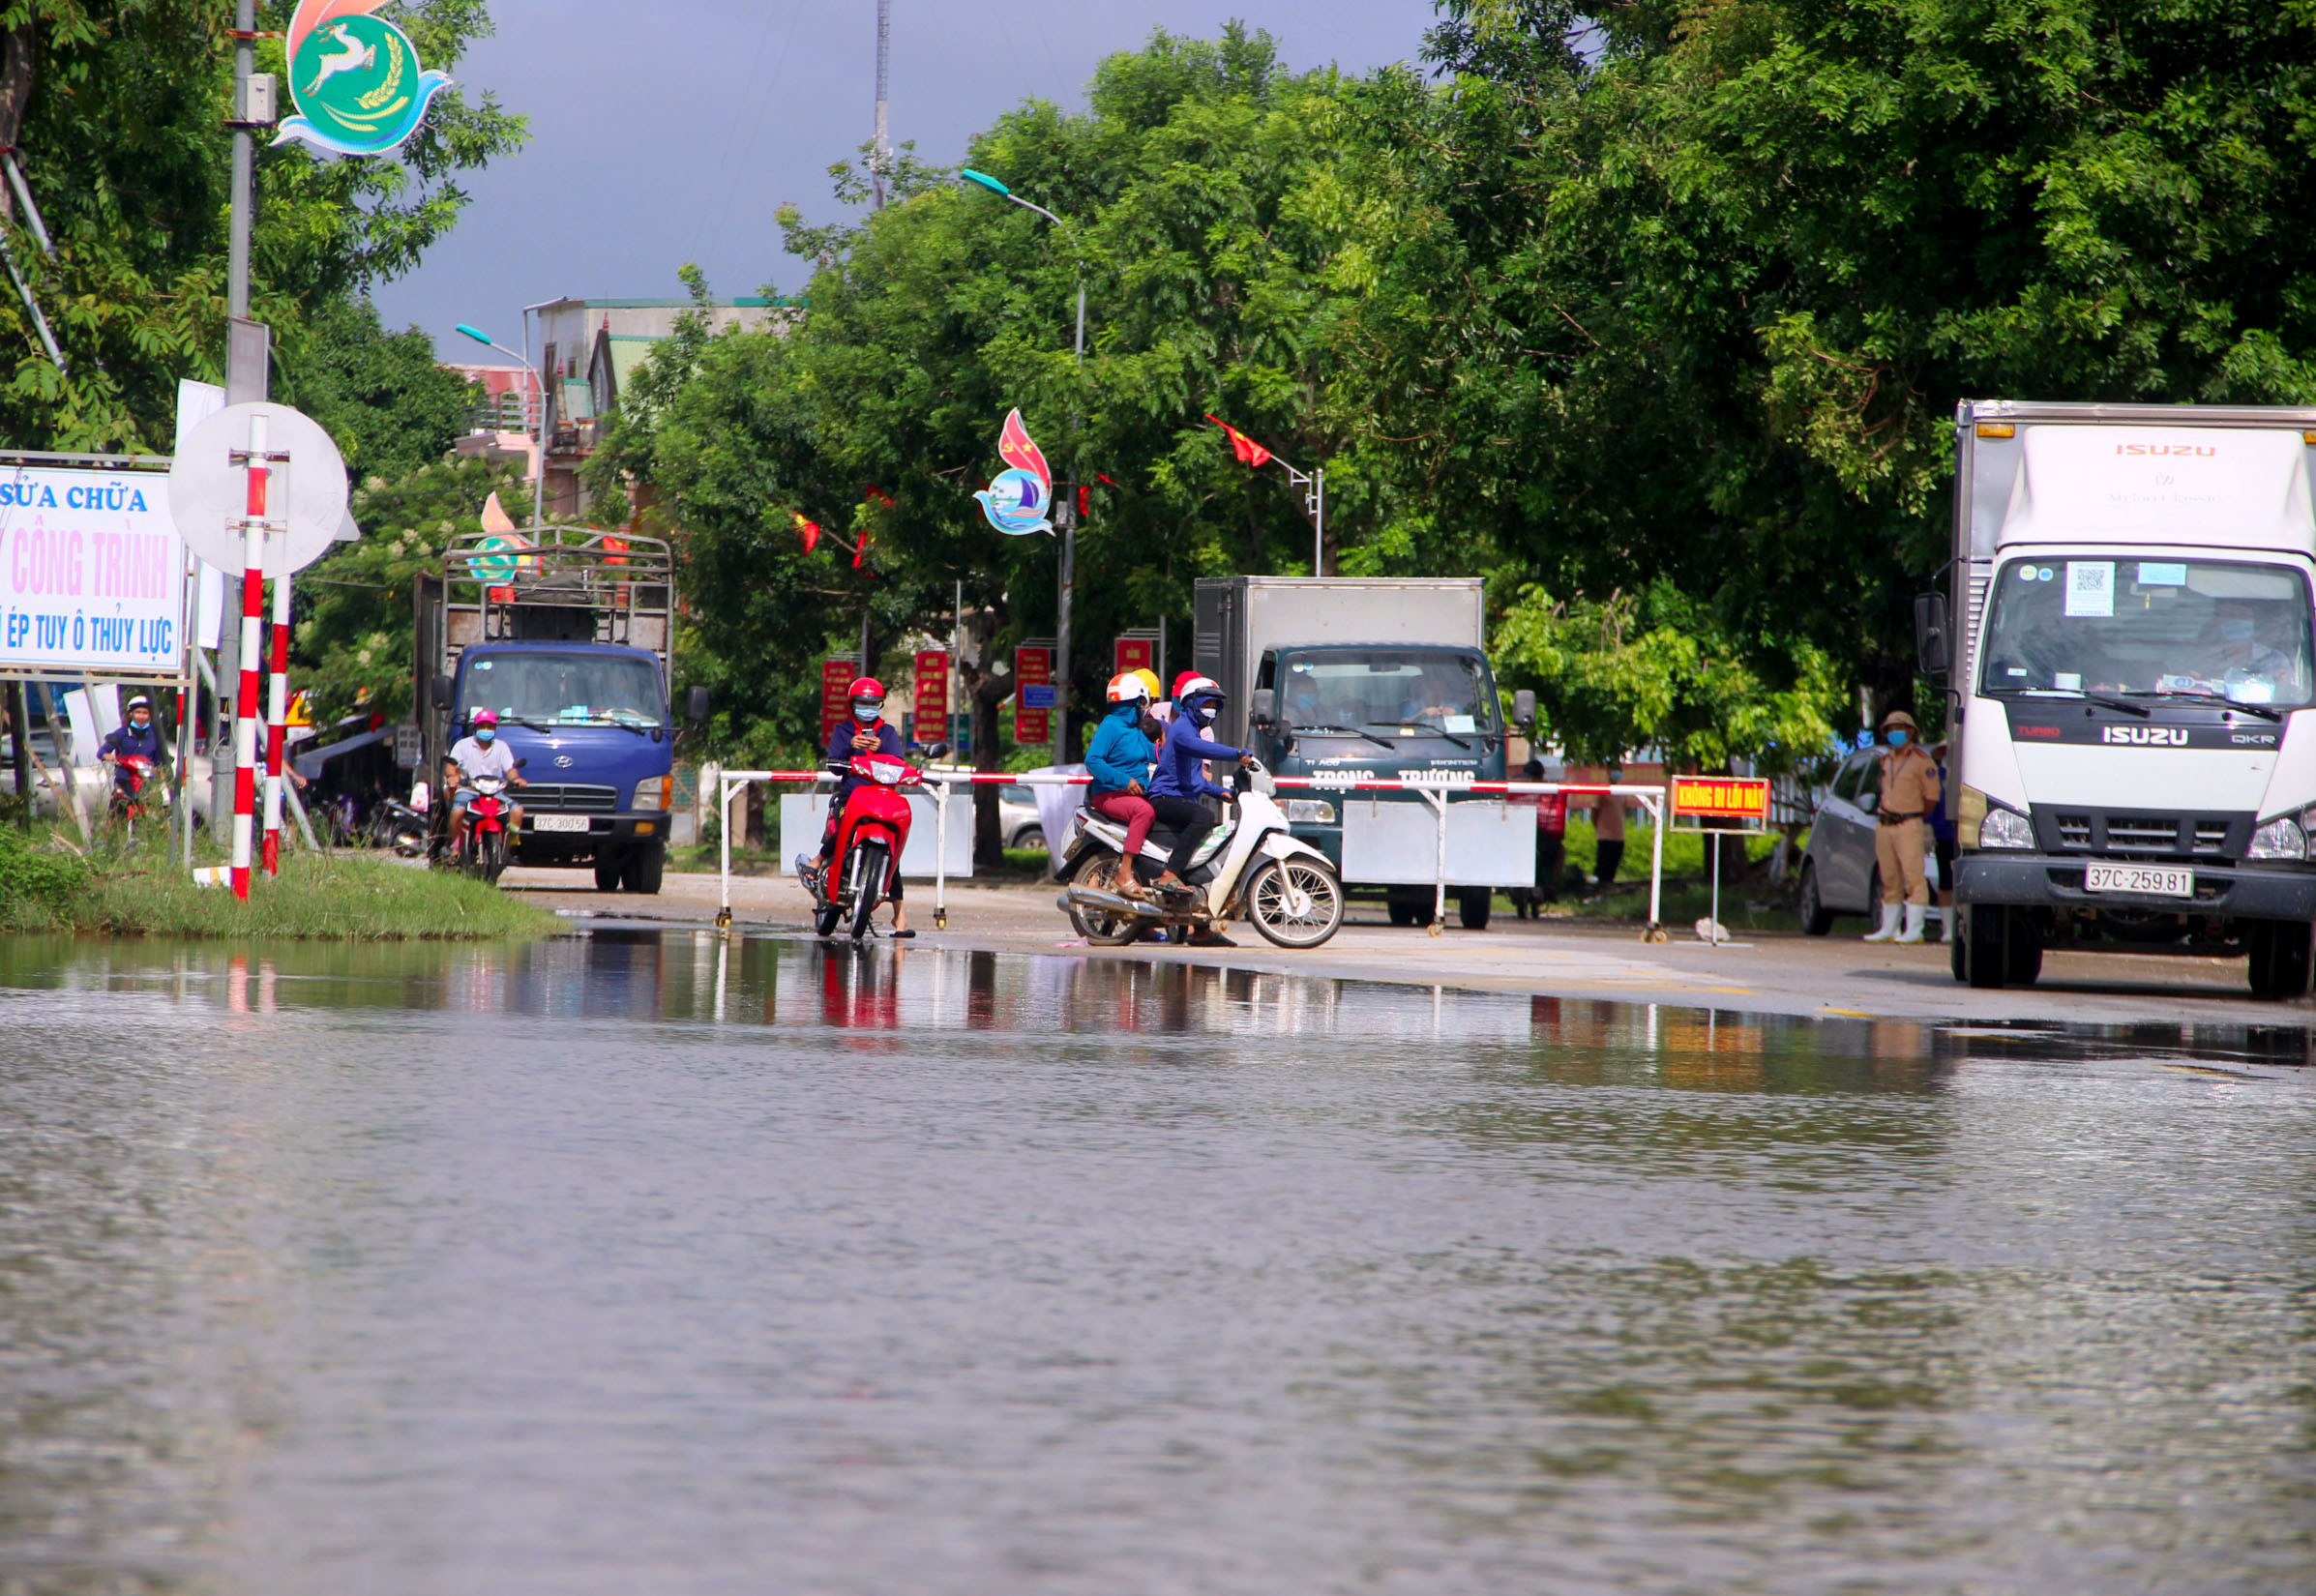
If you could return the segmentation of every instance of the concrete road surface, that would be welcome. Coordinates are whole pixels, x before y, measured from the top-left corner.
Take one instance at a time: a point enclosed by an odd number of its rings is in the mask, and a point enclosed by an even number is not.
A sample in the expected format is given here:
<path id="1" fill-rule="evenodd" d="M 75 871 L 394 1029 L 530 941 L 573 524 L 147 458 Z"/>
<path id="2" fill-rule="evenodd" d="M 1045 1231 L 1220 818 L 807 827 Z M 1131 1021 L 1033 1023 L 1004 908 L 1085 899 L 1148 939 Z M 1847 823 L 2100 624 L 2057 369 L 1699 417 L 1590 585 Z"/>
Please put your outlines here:
<path id="1" fill-rule="evenodd" d="M 1087 948 L 1055 907 L 1054 886 L 950 886 L 948 930 L 933 929 L 931 883 L 910 882 L 908 900 L 921 944 L 1100 958 L 1133 958 L 1460 989 L 1603 997 L 1781 1014 L 2112 1024 L 2268 1024 L 2308 1029 L 2316 1007 L 2254 1002 L 2247 994 L 2243 961 L 2062 953 L 2047 955 L 2041 979 L 2031 989 L 1976 992 L 1952 980 L 1945 944 L 1898 947 L 1861 942 L 1854 930 L 1825 938 L 1749 932 L 1749 944 L 1708 948 L 1683 928 L 1665 945 L 1644 944 L 1636 928 L 1566 921 L 1525 923 L 1499 917 L 1485 932 L 1451 928 L 1440 936 L 1389 926 L 1380 903 L 1356 902 L 1345 928 L 1323 948 L 1296 954 L 1269 946 L 1248 926 L 1235 929 L 1233 949 L 1191 949 L 1148 944 L 1123 949 Z M 663 894 L 650 898 L 596 892 L 582 873 L 516 869 L 503 883 L 564 916 L 696 925 L 712 922 L 719 902 L 716 875 L 668 873 Z M 735 930 L 809 932 L 808 898 L 790 876 L 734 878 Z"/>

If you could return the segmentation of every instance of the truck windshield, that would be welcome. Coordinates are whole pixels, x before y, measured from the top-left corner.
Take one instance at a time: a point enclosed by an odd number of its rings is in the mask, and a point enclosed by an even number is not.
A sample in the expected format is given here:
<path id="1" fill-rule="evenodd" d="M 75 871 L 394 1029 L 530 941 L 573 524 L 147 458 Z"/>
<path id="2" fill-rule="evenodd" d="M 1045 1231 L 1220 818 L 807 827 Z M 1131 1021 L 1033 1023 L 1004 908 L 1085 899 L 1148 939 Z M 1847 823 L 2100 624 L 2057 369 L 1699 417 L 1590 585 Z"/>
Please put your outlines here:
<path id="1" fill-rule="evenodd" d="M 2316 676 L 2311 667 L 2310 597 L 2305 579 L 2295 571 L 2252 562 L 2046 558 L 2006 562 L 1997 572 L 1984 649 L 1980 691 L 1989 695 L 2028 692 L 2208 696 L 2250 704 L 2299 707 L 2310 704 Z"/>
<path id="2" fill-rule="evenodd" d="M 587 724 L 657 726 L 665 723 L 659 672 L 649 661 L 632 657 L 579 653 L 522 652 L 475 658 L 465 673 L 461 720 L 486 707 L 507 719 L 536 725 Z"/>
<path id="3" fill-rule="evenodd" d="M 1497 724 L 1493 694 L 1482 661 L 1462 653 L 1422 649 L 1365 649 L 1352 652 L 1287 653 L 1282 659 L 1279 694 L 1281 714 L 1297 729 L 1343 727 L 1358 730 L 1407 728 L 1462 735 L 1494 733 Z"/>

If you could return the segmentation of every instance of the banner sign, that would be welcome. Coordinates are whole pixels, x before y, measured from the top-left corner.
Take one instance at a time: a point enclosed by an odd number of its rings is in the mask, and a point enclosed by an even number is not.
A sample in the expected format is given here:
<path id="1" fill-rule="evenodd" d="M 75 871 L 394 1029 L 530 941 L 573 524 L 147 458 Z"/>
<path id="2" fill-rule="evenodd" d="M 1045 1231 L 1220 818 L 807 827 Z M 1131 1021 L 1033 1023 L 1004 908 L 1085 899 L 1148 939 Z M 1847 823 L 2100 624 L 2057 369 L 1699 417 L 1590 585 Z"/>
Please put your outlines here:
<path id="1" fill-rule="evenodd" d="M 1155 654 L 1155 637 L 1145 635 L 1128 635 L 1116 638 L 1113 647 L 1113 675 L 1140 669 L 1154 669 Z"/>
<path id="2" fill-rule="evenodd" d="M 1053 531 L 1049 517 L 1053 499 L 1052 475 L 1045 458 L 1029 436 L 1018 408 L 1010 411 L 1002 427 L 998 451 L 1009 468 L 999 473 L 986 489 L 974 493 L 991 524 L 1002 533 L 1015 536 Z"/>
<path id="3" fill-rule="evenodd" d="M 915 660 L 914 724 L 918 740 L 924 744 L 940 740 L 948 719 L 950 657 L 944 649 L 918 650 Z"/>
<path id="4" fill-rule="evenodd" d="M 178 677 L 183 669 L 184 548 L 169 511 L 166 478 L 157 473 L 109 472 L 78 467 L 0 467 L 0 671 Z"/>
<path id="5" fill-rule="evenodd" d="M 1675 776 L 1671 778 L 1671 800 L 1676 821 L 1704 820 L 1737 821 L 1752 827 L 1766 825 L 1768 819 L 1771 784 L 1767 780 L 1720 776 Z"/>
<path id="6" fill-rule="evenodd" d="M 1014 739 L 1017 745 L 1033 745 L 1052 741 L 1050 711 L 1053 700 L 1052 678 L 1053 649 L 1042 646 L 1024 645 L 1017 648 L 1015 659 L 1017 698 Z M 1029 690 L 1035 688 L 1046 690 L 1033 695 Z"/>
<path id="7" fill-rule="evenodd" d="M 819 743 L 824 751 L 835 729 L 849 718 L 848 690 L 859 673 L 858 663 L 853 655 L 825 658 L 822 667 Z"/>
<path id="8" fill-rule="evenodd" d="M 285 42 L 289 90 L 299 113 L 282 121 L 275 144 L 300 139 L 336 155 L 374 157 L 396 149 L 415 132 L 434 96 L 452 80 L 443 72 L 423 70 L 413 44 L 398 27 L 371 15 L 389 0 L 301 0 L 289 22 Z"/>

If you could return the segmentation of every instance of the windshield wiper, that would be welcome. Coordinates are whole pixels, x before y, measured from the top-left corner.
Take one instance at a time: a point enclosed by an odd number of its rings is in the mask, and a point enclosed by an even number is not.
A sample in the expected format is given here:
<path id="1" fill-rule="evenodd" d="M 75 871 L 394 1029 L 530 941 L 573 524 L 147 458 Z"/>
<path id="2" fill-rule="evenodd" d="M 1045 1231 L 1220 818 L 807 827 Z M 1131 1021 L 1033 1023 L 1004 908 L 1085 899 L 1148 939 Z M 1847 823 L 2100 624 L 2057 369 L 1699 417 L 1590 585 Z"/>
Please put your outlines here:
<path id="1" fill-rule="evenodd" d="M 1983 689 L 1982 695 L 1996 698 L 2032 697 L 2090 702 L 2131 714 L 2142 719 L 2150 718 L 2153 712 L 2148 706 L 2106 694 L 2077 690 L 2017 688 Z"/>
<path id="2" fill-rule="evenodd" d="M 1299 732 L 1305 731 L 1347 734 L 1360 737 L 1385 749 L 1396 752 L 1396 744 L 1356 727 L 1330 724 L 1296 724 L 1290 729 Z"/>
<path id="3" fill-rule="evenodd" d="M 1447 739 L 1468 750 L 1473 746 L 1460 735 L 1448 730 L 1444 725 L 1430 721 L 1410 720 L 1399 723 L 1403 725 L 1433 732 Z"/>
<path id="4" fill-rule="evenodd" d="M 2281 712 L 2268 705 L 2240 700 L 2223 695 L 2175 689 L 2159 690 L 2134 690 L 2129 695 L 2133 697 L 2156 697 L 2171 700 L 2186 700 L 2213 706 L 2222 705 L 2279 724 L 2284 718 Z"/>

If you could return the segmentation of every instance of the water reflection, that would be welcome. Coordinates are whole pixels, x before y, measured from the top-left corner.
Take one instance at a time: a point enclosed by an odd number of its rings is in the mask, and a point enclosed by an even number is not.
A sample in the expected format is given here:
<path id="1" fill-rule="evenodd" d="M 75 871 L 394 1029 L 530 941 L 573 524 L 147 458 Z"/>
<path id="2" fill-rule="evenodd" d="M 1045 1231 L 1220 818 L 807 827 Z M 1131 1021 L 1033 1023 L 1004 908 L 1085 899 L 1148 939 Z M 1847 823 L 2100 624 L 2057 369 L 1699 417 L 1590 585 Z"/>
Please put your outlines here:
<path id="1" fill-rule="evenodd" d="M 0 941 L 0 1596 L 53 1592 L 1213 1591 L 2296 1589 L 2316 1585 L 2308 1442 L 2316 1417 L 2316 1319 L 2304 1175 L 2316 1139 L 2304 1034 L 2285 1026 L 2093 1031 L 1803 1019 L 1283 977 L 1124 961 L 609 929 L 527 948 L 254 949 Z"/>

